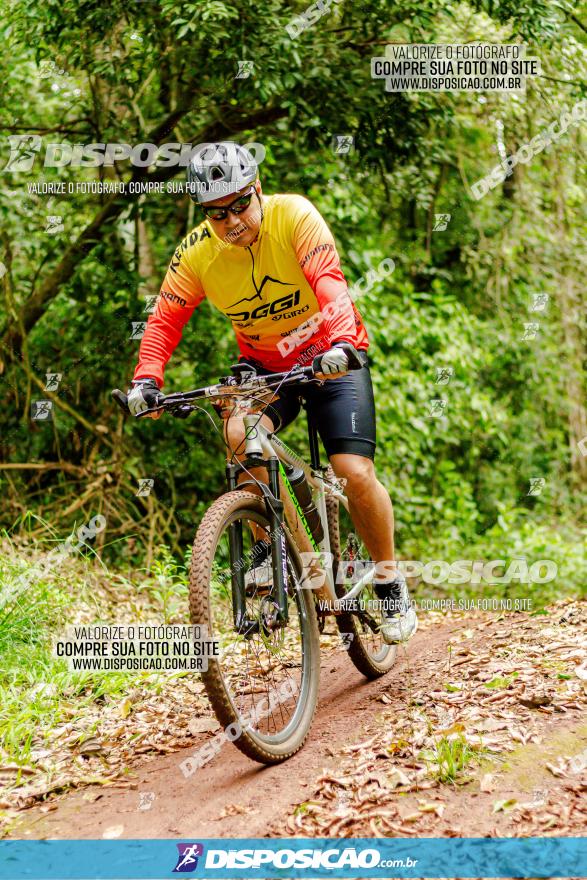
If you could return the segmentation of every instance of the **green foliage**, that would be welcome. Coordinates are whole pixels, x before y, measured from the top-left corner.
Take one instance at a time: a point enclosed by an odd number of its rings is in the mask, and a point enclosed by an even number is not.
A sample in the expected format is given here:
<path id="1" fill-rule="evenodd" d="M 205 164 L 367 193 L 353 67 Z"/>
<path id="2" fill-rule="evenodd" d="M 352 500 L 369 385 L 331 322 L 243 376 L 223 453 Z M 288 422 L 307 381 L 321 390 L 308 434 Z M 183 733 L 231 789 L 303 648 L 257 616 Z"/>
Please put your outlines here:
<path id="1" fill-rule="evenodd" d="M 426 750 L 421 754 L 433 767 L 435 776 L 439 782 L 447 784 L 461 781 L 462 774 L 470 764 L 477 762 L 479 758 L 478 751 L 472 749 L 463 735 L 450 737 L 442 736 L 438 740 L 433 751 Z"/>
<path id="2" fill-rule="evenodd" d="M 85 0 L 36 4 L 15 0 L 6 6 L 0 73 L 7 86 L 0 124 L 7 134 L 41 132 L 46 143 L 198 141 L 211 135 L 261 142 L 267 150 L 261 173 L 264 192 L 303 192 L 319 207 L 334 232 L 350 284 L 390 257 L 396 270 L 356 301 L 369 329 L 378 421 L 377 471 L 394 499 L 400 552 L 410 558 L 552 558 L 560 568 L 556 584 L 539 588 L 541 599 L 584 588 L 585 561 L 581 525 L 586 486 L 571 419 L 584 407 L 585 314 L 563 292 L 579 289 L 584 275 L 581 158 L 585 149 L 575 128 L 477 203 L 469 197 L 468 186 L 544 128 L 583 95 L 587 60 L 580 10 L 570 3 L 476 1 L 468 5 L 439 0 L 338 4 L 294 41 L 284 27 L 306 4 L 169 0 L 101 5 Z M 185 196 L 171 195 L 109 201 L 104 195 L 40 196 L 26 190 L 42 174 L 39 160 L 30 173 L 7 174 L 0 200 L 4 296 L 0 332 L 17 325 L 46 284 L 48 292 L 26 334 L 21 358 L 7 356 L 1 379 L 6 389 L 1 457 L 16 463 L 65 462 L 77 470 L 0 470 L 7 518 L 40 509 L 60 535 L 102 509 L 109 520 L 104 557 L 135 570 L 162 545 L 182 556 L 208 503 L 223 489 L 224 443 L 203 412 L 185 422 L 171 419 L 123 423 L 109 395 L 112 387 L 126 387 L 136 362 L 137 342 L 129 338 L 132 321 L 146 320 L 144 290 L 156 291 L 177 241 L 199 220 Z M 384 42 L 527 42 L 529 54 L 541 57 L 544 76 L 529 83 L 525 97 L 503 93 L 385 93 L 383 82 L 370 77 L 370 57 L 384 52 Z M 206 304 L 197 311 L 167 369 L 165 390 L 187 389 L 217 380 L 238 357 L 230 326 Z M 123 161 L 111 168 L 42 168 L 46 181 L 131 180 L 131 167 Z M 30 402 L 41 397 L 46 372 L 63 373 L 53 422 L 31 422 Z M 158 599 L 166 608 L 181 577 L 168 554 L 159 565 Z M 535 293 L 550 296 L 537 340 L 521 339 Z M 52 287 L 51 275 L 91 222 L 97 229 Z M 335 133 L 354 134 L 355 153 L 336 157 L 330 144 Z M 44 234 L 45 217 L 62 214 L 65 231 L 55 236 Z M 284 437 L 307 452 L 302 419 Z M 135 497 L 139 479 L 156 480 L 151 499 Z M 254 76 L 236 80 L 239 60 L 254 61 Z M 529 481 L 538 476 L 546 481 L 541 496 L 528 495 Z M 437 385 L 437 368 L 453 369 L 449 385 Z M 438 213 L 452 215 L 445 231 L 433 231 Z M 81 507 L 68 510 L 90 485 L 96 487 Z M 432 399 L 447 400 L 439 417 L 430 414 Z"/>
<path id="3" fill-rule="evenodd" d="M 2 164 L 8 159 L 7 137 L 31 134 L 47 143 L 193 143 L 222 138 L 261 143 L 267 152 L 260 173 L 264 192 L 302 192 L 314 202 L 334 232 L 347 280 L 352 284 L 389 258 L 396 269 L 356 300 L 369 332 L 371 372 L 376 393 L 378 445 L 375 469 L 394 500 L 399 555 L 406 560 L 525 560 L 550 560 L 558 569 L 554 580 L 543 583 L 415 584 L 416 600 L 428 595 L 531 599 L 534 613 L 563 595 L 584 596 L 587 579 L 587 459 L 576 450 L 586 424 L 587 311 L 584 306 L 585 250 L 584 133 L 575 126 L 477 202 L 469 187 L 587 95 L 586 3 L 501 0 L 368 0 L 359 4 L 337 3 L 313 26 L 292 41 L 284 27 L 309 2 L 193 0 L 98 3 L 94 0 L 1 0 Z M 207 506 L 224 488 L 224 445 L 217 418 L 202 410 L 188 420 L 124 420 L 109 395 L 112 387 L 126 388 L 135 367 L 138 342 L 130 337 L 132 323 L 146 320 L 145 296 L 156 293 L 176 245 L 200 218 L 182 194 L 122 197 L 76 192 L 49 196 L 30 192 L 28 184 L 183 178 L 183 170 L 133 168 L 126 161 L 103 167 L 41 167 L 42 150 L 29 173 L 3 169 L 0 196 L 0 382 L 3 403 L 0 448 L 0 476 L 2 522 L 15 524 L 0 551 L 0 749 L 10 764 L 27 765 L 66 721 L 82 729 L 88 707 L 126 698 L 132 684 L 157 693 L 170 681 L 159 675 L 73 672 L 52 651 L 53 638 L 68 621 L 186 621 L 187 576 L 192 538 Z M 370 73 L 370 57 L 384 54 L 386 43 L 524 43 L 543 68 L 524 93 L 390 93 Z M 195 314 L 167 368 L 165 391 L 187 390 L 218 380 L 239 357 L 229 324 L 206 303 Z M 441 739 L 426 757 L 442 782 L 456 782 L 478 756 L 461 736 Z M 44 551 L 99 513 L 106 517 L 107 530 L 58 569 L 40 567 Z M 46 372 L 62 373 L 52 421 L 32 421 L 31 402 L 49 396 L 44 383 Z M 301 417 L 283 433 L 286 442 L 308 455 L 305 423 Z M 354 153 L 335 155 L 331 138 L 342 133 L 354 136 Z M 83 558 L 95 553 L 111 567 L 104 576 Z M 236 79 L 240 60 L 254 61 L 253 76 Z M 45 232 L 49 215 L 62 216 L 63 232 Z M 524 325 L 534 320 L 541 326 L 536 338 L 524 339 Z M 150 496 L 136 495 L 140 479 L 155 481 Z M 550 297 L 544 311 L 531 312 L 536 293 Z M 434 230 L 436 214 L 451 214 L 445 230 Z M 544 479 L 540 495 L 529 494 L 530 480 Z M 488 688 L 508 687 L 510 676 L 486 682 Z M 447 385 L 438 384 L 438 369 L 453 370 Z M 431 402 L 440 398 L 447 404 L 434 415 Z"/>
<path id="4" fill-rule="evenodd" d="M 152 564 L 150 572 L 151 578 L 141 586 L 141 591 L 146 592 L 150 600 L 158 607 L 161 623 L 167 623 L 181 616 L 187 604 L 187 582 L 188 578 L 185 565 L 178 562 L 165 544 L 158 548 L 158 556 Z"/>
<path id="5" fill-rule="evenodd" d="M 23 556 L 19 543 L 13 543 L 4 535 L 0 549 L 0 654 L 2 661 L 0 672 L 0 751 L 21 767 L 36 762 L 31 752 L 52 739 L 56 727 L 64 721 L 83 717 L 87 707 L 108 699 L 120 700 L 128 694 L 131 685 L 142 685 L 155 693 L 172 678 L 184 673 L 83 672 L 69 670 L 65 659 L 55 656 L 54 644 L 66 625 L 80 622 L 151 621 L 186 623 L 186 568 L 173 560 L 165 546 L 154 561 L 152 575 L 126 579 L 119 574 L 101 573 L 71 557 L 57 567 L 43 567 L 44 553 L 36 551 Z"/>

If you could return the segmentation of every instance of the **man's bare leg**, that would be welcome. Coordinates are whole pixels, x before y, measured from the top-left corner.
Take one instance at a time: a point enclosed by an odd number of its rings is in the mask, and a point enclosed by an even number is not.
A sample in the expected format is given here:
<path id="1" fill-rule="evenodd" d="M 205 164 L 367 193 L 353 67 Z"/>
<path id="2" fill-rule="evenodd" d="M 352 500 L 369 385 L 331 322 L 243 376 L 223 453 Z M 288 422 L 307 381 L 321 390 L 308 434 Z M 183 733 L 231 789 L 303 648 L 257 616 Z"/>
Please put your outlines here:
<path id="1" fill-rule="evenodd" d="M 330 461 L 337 476 L 346 479 L 345 492 L 349 501 L 349 511 L 356 530 L 375 563 L 385 562 L 386 566 L 375 573 L 375 581 L 388 581 L 393 579 L 395 571 L 394 530 L 394 520 L 392 503 L 388 492 L 376 477 L 373 461 L 365 457 L 353 454 L 336 454 L 330 457 Z"/>
<path id="2" fill-rule="evenodd" d="M 339 454 L 329 457 L 336 475 L 346 479 L 345 489 L 349 504 L 349 511 L 355 528 L 376 565 L 373 579 L 375 594 L 384 601 L 381 607 L 382 620 L 380 633 L 384 641 L 390 644 L 407 641 L 417 630 L 417 615 L 409 597 L 407 585 L 395 562 L 394 545 L 394 528 L 393 507 L 388 493 L 376 477 L 373 462 L 365 457 L 351 454 Z"/>

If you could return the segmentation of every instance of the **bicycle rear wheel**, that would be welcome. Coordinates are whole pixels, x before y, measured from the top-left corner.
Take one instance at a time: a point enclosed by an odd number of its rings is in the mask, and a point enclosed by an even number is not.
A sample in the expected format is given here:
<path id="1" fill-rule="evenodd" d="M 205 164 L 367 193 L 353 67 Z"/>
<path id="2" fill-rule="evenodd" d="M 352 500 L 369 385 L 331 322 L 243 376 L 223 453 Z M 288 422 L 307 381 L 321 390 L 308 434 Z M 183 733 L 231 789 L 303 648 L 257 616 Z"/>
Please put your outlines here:
<path id="1" fill-rule="evenodd" d="M 190 609 L 192 622 L 207 627 L 210 637 L 220 641 L 220 659 L 209 659 L 208 670 L 201 675 L 212 707 L 220 723 L 232 737 L 235 732 L 234 745 L 250 758 L 268 764 L 280 762 L 290 757 L 301 748 L 309 732 L 317 701 L 320 665 L 318 628 L 312 593 L 299 587 L 302 568 L 297 549 L 286 532 L 287 579 L 289 620 L 285 628 L 271 628 L 275 611 L 271 583 L 260 586 L 253 582 L 247 588 L 245 598 L 247 619 L 256 621 L 256 632 L 238 633 L 233 618 L 232 574 L 234 565 L 247 568 L 253 558 L 251 550 L 258 537 L 271 531 L 264 503 L 260 497 L 245 491 L 233 491 L 219 498 L 205 514 L 194 541 L 190 577 Z M 231 560 L 229 533 L 237 529 L 242 538 L 242 560 Z"/>
<path id="2" fill-rule="evenodd" d="M 336 498 L 328 495 L 326 499 L 327 516 L 331 551 L 333 555 L 333 569 L 337 595 L 341 598 L 350 590 L 365 564 L 371 562 L 369 555 L 361 540 L 355 531 L 349 514 Z M 379 632 L 373 631 L 364 618 L 351 613 L 343 613 L 336 616 L 336 621 L 350 658 L 357 669 L 368 678 L 376 678 L 388 672 L 394 664 L 396 657 L 396 646 L 385 643 Z M 374 594 L 372 584 L 368 584 L 361 593 L 359 599 L 366 605 L 372 602 L 377 606 L 377 598 Z M 375 610 L 369 612 L 371 618 L 379 625 L 381 624 L 381 611 Z"/>

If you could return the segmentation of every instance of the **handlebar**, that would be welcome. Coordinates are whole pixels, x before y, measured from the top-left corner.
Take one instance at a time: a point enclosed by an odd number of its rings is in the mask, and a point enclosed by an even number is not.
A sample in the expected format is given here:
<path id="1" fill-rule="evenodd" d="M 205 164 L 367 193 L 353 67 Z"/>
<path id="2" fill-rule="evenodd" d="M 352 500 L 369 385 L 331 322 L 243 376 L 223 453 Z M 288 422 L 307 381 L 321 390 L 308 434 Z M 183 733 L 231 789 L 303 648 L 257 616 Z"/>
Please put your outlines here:
<path id="1" fill-rule="evenodd" d="M 225 397 L 244 396 L 248 393 L 257 396 L 262 393 L 293 384 L 304 384 L 314 381 L 322 381 L 315 376 L 320 370 L 321 355 L 314 357 L 312 365 L 307 367 L 295 366 L 288 371 L 260 376 L 255 373 L 253 368 L 244 362 L 232 367 L 233 375 L 221 378 L 219 383 L 190 391 L 163 395 L 157 407 L 144 410 L 136 417 L 140 418 L 161 410 L 170 412 L 174 415 L 185 418 L 195 407 L 189 405 L 194 401 L 201 399 L 219 400 Z M 348 357 L 348 371 L 360 369 L 364 366 L 358 353 L 352 345 L 346 343 L 343 347 Z M 111 393 L 113 399 L 126 415 L 130 414 L 127 395 L 119 389 L 114 389 Z"/>
<path id="2" fill-rule="evenodd" d="M 158 407 L 144 410 L 137 417 L 142 417 L 156 411 L 161 410 L 173 412 L 183 407 L 187 407 L 191 402 L 202 399 L 210 399 L 214 401 L 237 394 L 242 397 L 247 393 L 258 394 L 281 386 L 310 381 L 315 378 L 313 367 L 306 367 L 292 372 L 276 373 L 265 376 L 258 376 L 250 370 L 239 371 L 238 375 L 221 378 L 220 383 L 190 391 L 175 393 L 163 396 Z M 125 413 L 129 414 L 127 395 L 119 389 L 114 389 L 111 395 L 118 405 Z M 240 368 L 246 365 L 235 365 Z"/>

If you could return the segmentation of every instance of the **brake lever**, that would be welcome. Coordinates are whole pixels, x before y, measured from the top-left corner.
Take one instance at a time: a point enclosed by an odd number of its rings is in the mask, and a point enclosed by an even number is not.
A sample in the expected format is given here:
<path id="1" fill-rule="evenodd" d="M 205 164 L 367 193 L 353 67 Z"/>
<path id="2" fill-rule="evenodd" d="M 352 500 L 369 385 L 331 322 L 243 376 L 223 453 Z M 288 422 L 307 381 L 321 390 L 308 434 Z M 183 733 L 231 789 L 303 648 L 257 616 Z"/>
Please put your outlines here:
<path id="1" fill-rule="evenodd" d="M 171 415 L 176 418 L 186 419 L 190 414 L 194 408 L 187 404 L 181 406 L 176 409 L 170 410 Z"/>
<path id="2" fill-rule="evenodd" d="M 156 407 L 143 410 L 134 417 L 138 419 L 143 418 L 153 413 L 158 413 L 162 411 L 164 407 L 158 406 L 160 407 Z"/>
<path id="3" fill-rule="evenodd" d="M 128 405 L 128 397 L 119 389 L 113 389 L 111 393 L 112 397 L 123 412 L 127 415 L 131 415 Z M 159 411 L 163 409 L 163 407 L 160 406 L 148 409 L 145 409 L 134 418 L 140 418 Z"/>

